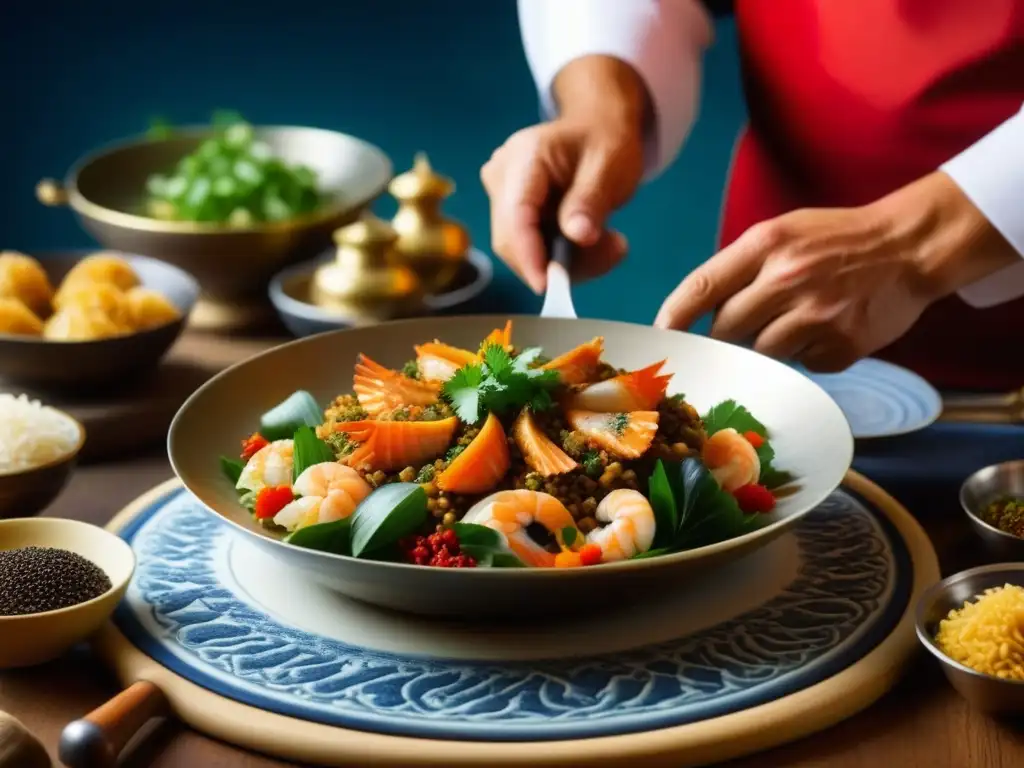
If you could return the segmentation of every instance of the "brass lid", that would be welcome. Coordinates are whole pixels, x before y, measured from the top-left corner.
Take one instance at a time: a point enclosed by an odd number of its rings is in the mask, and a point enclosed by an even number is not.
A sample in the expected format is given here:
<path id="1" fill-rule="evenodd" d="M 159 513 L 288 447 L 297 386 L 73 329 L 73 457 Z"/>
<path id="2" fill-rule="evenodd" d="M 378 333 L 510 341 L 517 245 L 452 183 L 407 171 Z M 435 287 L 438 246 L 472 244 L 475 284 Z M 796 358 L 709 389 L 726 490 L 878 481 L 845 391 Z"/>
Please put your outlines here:
<path id="1" fill-rule="evenodd" d="M 362 215 L 360 219 L 353 223 L 335 230 L 333 234 L 333 240 L 339 246 L 350 246 L 373 251 L 384 251 L 398 240 L 398 233 L 390 224 L 371 213 L 367 212 Z"/>
<path id="2" fill-rule="evenodd" d="M 415 155 L 413 168 L 394 178 L 388 186 L 390 194 L 400 201 L 428 198 L 444 199 L 454 192 L 455 186 L 452 180 L 439 174 L 434 171 L 425 153 L 421 152 Z"/>

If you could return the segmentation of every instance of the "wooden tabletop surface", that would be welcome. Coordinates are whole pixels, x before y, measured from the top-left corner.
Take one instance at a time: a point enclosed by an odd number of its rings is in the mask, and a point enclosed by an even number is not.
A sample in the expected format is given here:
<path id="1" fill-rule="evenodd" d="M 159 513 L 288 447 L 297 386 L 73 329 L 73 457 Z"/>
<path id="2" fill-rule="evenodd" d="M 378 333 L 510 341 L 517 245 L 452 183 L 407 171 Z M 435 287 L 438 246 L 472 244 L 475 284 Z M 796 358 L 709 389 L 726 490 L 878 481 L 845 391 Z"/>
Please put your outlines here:
<path id="1" fill-rule="evenodd" d="M 872 707 L 837 726 L 793 744 L 726 764 L 728 768 L 931 768 L 1019 768 L 1024 765 L 1024 723 L 1000 722 L 971 711 L 947 683 L 932 660 L 920 655 L 899 686 Z M 45 743 L 57 765 L 56 745 L 64 725 L 97 707 L 117 691 L 117 682 L 84 648 L 63 659 L 34 669 L 0 672 L 0 709 L 15 715 Z M 78 519 L 103 524 L 138 495 L 172 476 L 162 446 L 156 446 L 150 453 L 118 461 L 79 467 L 66 490 L 45 515 Z M 169 768 L 185 766 L 208 768 L 268 768 L 287 764 L 208 739 L 176 722 L 159 722 L 128 749 L 122 768 Z M 918 515 L 936 547 L 945 574 L 978 563 L 982 558 L 960 515 L 944 514 L 930 518 Z M 253 344 L 238 345 L 234 353 L 226 353 L 224 343 L 191 338 L 179 345 L 186 353 L 221 356 L 225 363 L 254 351 Z"/>

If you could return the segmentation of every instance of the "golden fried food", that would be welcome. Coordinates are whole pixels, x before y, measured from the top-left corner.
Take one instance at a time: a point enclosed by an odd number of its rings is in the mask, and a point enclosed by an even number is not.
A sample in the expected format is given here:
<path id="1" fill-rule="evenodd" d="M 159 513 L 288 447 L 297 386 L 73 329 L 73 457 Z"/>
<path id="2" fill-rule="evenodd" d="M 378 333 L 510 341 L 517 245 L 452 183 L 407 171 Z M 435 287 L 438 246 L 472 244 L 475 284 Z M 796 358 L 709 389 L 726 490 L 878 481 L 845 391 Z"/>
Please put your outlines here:
<path id="1" fill-rule="evenodd" d="M 127 295 L 112 284 L 99 282 L 84 282 L 62 286 L 59 296 L 59 301 L 55 301 L 55 309 L 59 311 L 76 305 L 91 312 L 99 312 L 107 317 L 122 330 L 127 332 L 135 329 L 129 302 Z"/>
<path id="2" fill-rule="evenodd" d="M 47 317 L 50 312 L 50 305 L 53 295 L 53 288 L 45 271 L 39 262 L 32 258 L 23 254 L 11 251 L 0 252 L 0 297 L 18 299 L 37 316 Z"/>
<path id="3" fill-rule="evenodd" d="M 0 334 L 6 334 L 30 336 L 40 336 L 43 331 L 43 322 L 19 299 L 7 297 L 0 297 Z"/>
<path id="4" fill-rule="evenodd" d="M 63 303 L 63 294 L 75 287 L 85 284 L 103 283 L 112 285 L 121 291 L 126 291 L 138 285 L 140 281 L 134 270 L 125 258 L 113 252 L 100 252 L 84 258 L 73 267 L 64 278 L 54 300 L 54 305 L 59 309 Z"/>
<path id="5" fill-rule="evenodd" d="M 128 330 L 116 323 L 108 316 L 100 310 L 79 304 L 70 304 L 55 313 L 44 325 L 43 337 L 52 341 L 92 341 L 125 334 Z"/>
<path id="6" fill-rule="evenodd" d="M 127 291 L 126 298 L 131 327 L 136 331 L 149 330 L 178 320 L 181 314 L 177 307 L 161 294 L 155 291 L 139 286 Z"/>

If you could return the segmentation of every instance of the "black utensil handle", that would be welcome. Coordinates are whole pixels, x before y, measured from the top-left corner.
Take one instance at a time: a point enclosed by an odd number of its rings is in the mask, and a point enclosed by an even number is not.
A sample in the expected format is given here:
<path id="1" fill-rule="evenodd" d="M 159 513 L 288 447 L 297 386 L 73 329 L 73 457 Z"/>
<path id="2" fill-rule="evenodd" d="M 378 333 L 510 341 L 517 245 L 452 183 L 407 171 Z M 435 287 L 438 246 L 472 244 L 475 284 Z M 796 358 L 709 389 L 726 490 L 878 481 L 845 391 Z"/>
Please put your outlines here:
<path id="1" fill-rule="evenodd" d="M 171 712 L 165 696 L 158 686 L 148 681 L 138 681 L 84 717 L 67 725 L 62 732 L 59 744 L 59 756 L 62 763 L 69 768 L 113 768 L 124 747 L 139 730 L 154 717 L 166 716 Z"/>

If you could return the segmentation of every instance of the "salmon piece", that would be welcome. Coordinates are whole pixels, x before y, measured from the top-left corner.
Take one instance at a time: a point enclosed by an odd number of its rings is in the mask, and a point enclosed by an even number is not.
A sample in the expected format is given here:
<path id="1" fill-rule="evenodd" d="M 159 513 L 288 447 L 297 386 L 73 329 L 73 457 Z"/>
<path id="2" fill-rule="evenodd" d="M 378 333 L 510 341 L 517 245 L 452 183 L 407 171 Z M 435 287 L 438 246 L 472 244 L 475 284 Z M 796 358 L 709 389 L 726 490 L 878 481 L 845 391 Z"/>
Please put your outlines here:
<path id="1" fill-rule="evenodd" d="M 469 351 L 450 346 L 435 340 L 435 341 L 414 347 L 417 357 L 417 367 L 423 380 L 431 382 L 442 382 L 447 380 L 459 369 L 467 365 L 473 364 L 479 361 L 479 356 Z"/>
<path id="2" fill-rule="evenodd" d="M 571 385 L 582 384 L 592 381 L 600 364 L 603 351 L 603 337 L 595 337 L 594 339 L 579 346 L 543 365 L 541 369 L 558 371 L 563 383 Z"/>
<path id="3" fill-rule="evenodd" d="M 666 361 L 664 360 L 648 367 L 589 385 L 572 397 L 570 408 L 580 410 L 588 410 L 602 412 L 625 412 L 653 410 L 663 400 L 672 376 L 659 374 Z"/>
<path id="4" fill-rule="evenodd" d="M 637 411 L 626 413 L 603 413 L 585 410 L 568 410 L 566 414 L 566 419 L 574 429 L 584 434 L 592 443 L 618 458 L 629 459 L 640 458 L 649 448 L 658 430 L 659 416 L 658 411 Z"/>
<path id="5" fill-rule="evenodd" d="M 546 477 L 567 473 L 577 468 L 578 463 L 569 456 L 538 427 L 529 409 L 523 409 L 513 425 L 513 437 L 528 466 L 533 470 Z"/>
<path id="6" fill-rule="evenodd" d="M 508 351 L 512 349 L 512 321 L 509 319 L 503 329 L 496 329 L 487 336 L 482 343 L 480 349 L 481 354 L 488 346 L 494 345 L 498 345 Z"/>
<path id="7" fill-rule="evenodd" d="M 373 417 L 404 406 L 428 406 L 438 402 L 439 388 L 433 383 L 416 380 L 384 367 L 364 355 L 360 355 L 355 371 L 353 390 L 362 408 Z"/>
<path id="8" fill-rule="evenodd" d="M 458 425 L 456 416 L 434 421 L 390 421 L 368 420 L 335 424 L 335 431 L 347 433 L 351 440 L 361 444 L 342 462 L 355 469 L 364 471 L 391 470 L 403 469 L 409 466 L 417 467 L 443 454 L 451 443 Z"/>
<path id="9" fill-rule="evenodd" d="M 506 436 L 499 420 L 493 413 L 489 413 L 481 430 L 465 449 L 449 465 L 436 479 L 437 486 L 443 491 L 462 494 L 483 494 L 495 488 L 510 469 L 511 460 Z"/>

